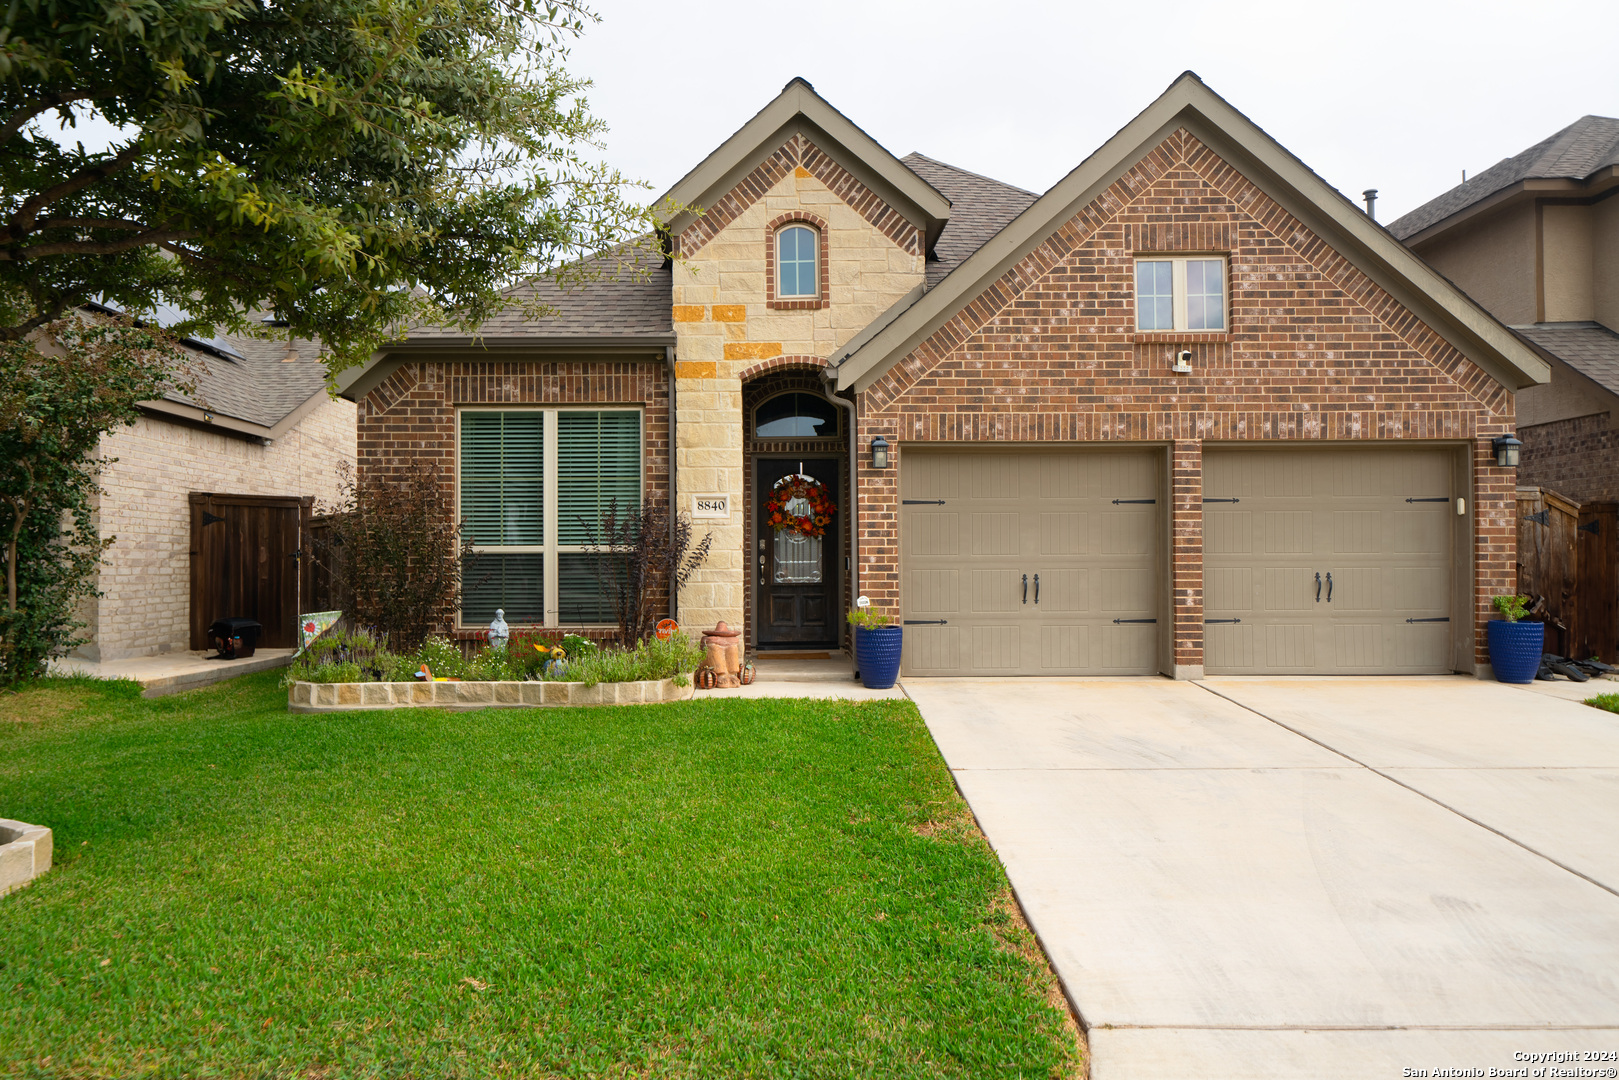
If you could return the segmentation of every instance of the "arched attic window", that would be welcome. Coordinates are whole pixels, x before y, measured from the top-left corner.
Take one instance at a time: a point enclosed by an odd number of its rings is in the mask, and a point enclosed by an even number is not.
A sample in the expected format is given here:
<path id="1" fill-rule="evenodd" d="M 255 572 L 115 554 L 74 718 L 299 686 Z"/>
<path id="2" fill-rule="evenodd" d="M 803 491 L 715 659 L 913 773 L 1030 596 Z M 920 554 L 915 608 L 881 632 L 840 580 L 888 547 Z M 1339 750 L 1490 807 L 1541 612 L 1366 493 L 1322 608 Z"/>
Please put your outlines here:
<path id="1" fill-rule="evenodd" d="M 839 409 L 822 396 L 798 391 L 790 391 L 773 396 L 760 404 L 754 412 L 755 437 L 766 439 L 797 439 L 834 437 L 839 434 Z"/>

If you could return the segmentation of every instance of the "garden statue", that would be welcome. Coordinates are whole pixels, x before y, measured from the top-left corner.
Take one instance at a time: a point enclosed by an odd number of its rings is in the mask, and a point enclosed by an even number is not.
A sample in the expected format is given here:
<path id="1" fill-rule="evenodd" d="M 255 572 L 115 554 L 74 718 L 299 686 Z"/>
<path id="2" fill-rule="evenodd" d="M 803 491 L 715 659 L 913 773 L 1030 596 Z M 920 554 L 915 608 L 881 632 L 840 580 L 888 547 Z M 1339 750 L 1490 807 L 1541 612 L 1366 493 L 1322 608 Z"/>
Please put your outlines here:
<path id="1" fill-rule="evenodd" d="M 489 648 L 498 651 L 504 649 L 509 638 L 509 625 L 505 622 L 503 609 L 497 609 L 495 616 L 487 631 Z"/>
<path id="2" fill-rule="evenodd" d="M 702 666 L 713 673 L 713 687 L 718 688 L 732 688 L 741 686 L 742 661 L 739 631 L 730 629 L 723 620 L 713 630 L 704 632 L 701 642 L 706 656 Z"/>

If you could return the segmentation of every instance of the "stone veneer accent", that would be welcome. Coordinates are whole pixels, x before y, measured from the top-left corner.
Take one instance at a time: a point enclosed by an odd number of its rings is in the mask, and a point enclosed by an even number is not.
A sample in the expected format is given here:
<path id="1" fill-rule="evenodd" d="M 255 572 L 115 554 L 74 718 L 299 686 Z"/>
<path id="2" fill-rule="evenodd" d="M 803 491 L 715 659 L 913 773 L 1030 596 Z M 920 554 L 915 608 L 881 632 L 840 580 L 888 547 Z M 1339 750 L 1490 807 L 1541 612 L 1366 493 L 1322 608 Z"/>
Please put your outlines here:
<path id="1" fill-rule="evenodd" d="M 1061 226 L 860 395 L 859 446 L 881 434 L 894 445 L 895 468 L 860 472 L 861 587 L 875 605 L 899 609 L 898 484 L 906 448 L 929 443 L 1156 443 L 1170 449 L 1173 669 L 1194 674 L 1203 666 L 1201 458 L 1205 440 L 1280 442 L 1435 440 L 1471 448 L 1475 659 L 1487 663 L 1483 630 L 1493 595 L 1514 589 L 1516 475 L 1494 466 L 1489 440 L 1513 427 L 1513 396 L 1185 129 L 1170 134 L 1071 220 Z M 1230 259 L 1230 332 L 1218 334 L 1135 333 L 1133 261 L 1144 252 L 1224 252 Z M 1193 373 L 1181 377 L 1168 371 L 1170 355 L 1184 345 L 1196 353 Z"/>
<path id="2" fill-rule="evenodd" d="M 685 687 L 677 686 L 673 679 L 618 683 L 600 683 L 590 687 L 581 682 L 490 682 L 320 683 L 294 682 L 288 689 L 288 711 L 304 713 L 425 706 L 467 708 L 522 706 L 535 707 L 655 703 L 690 699 L 695 687 L 689 678 Z"/>
<path id="3" fill-rule="evenodd" d="M 743 404 L 742 379 L 778 359 L 818 364 L 924 280 L 923 239 L 918 229 L 803 136 L 795 134 L 679 235 L 673 282 L 674 325 L 677 337 L 678 489 L 684 503 L 693 494 L 728 494 L 733 507 L 729 520 L 701 523 L 715 533 L 713 554 L 681 594 L 680 617 L 688 628 L 709 627 L 722 620 L 742 627 L 750 591 Z M 768 255 L 774 228 L 788 220 L 822 221 L 823 295 L 814 302 L 773 301 Z"/>
<path id="4" fill-rule="evenodd" d="M 200 427 L 145 415 L 132 426 L 102 436 L 100 455 L 116 459 L 102 474 L 96 521 L 101 535 L 115 537 L 99 577 L 101 597 L 88 600 L 78 611 L 91 643 L 76 652 L 91 659 L 107 661 L 190 649 L 190 491 L 272 496 L 310 496 L 328 504 L 337 497 L 337 463 L 355 460 L 355 407 L 351 402 L 324 400 L 281 438 L 267 445 Z"/>

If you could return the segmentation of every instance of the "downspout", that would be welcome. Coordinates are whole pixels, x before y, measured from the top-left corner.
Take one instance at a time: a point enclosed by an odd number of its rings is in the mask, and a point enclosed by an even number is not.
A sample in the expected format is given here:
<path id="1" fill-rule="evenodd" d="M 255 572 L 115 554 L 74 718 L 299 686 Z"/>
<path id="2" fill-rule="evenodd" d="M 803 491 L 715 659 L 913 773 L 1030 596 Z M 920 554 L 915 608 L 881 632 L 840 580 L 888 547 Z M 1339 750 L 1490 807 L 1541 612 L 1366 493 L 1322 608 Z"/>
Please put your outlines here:
<path id="1" fill-rule="evenodd" d="M 835 368 L 829 366 L 823 368 L 821 373 L 825 394 L 828 399 L 847 413 L 849 490 L 846 500 L 849 534 L 848 578 L 851 598 L 859 597 L 858 528 L 858 437 L 857 414 L 855 403 L 837 395 L 835 386 L 836 378 Z"/>
<path id="2" fill-rule="evenodd" d="M 676 427 L 677 419 L 675 346 L 664 346 L 665 356 L 668 372 L 668 485 L 670 538 L 673 543 L 678 526 L 679 509 L 677 475 L 677 446 Z M 678 590 L 671 580 L 668 605 L 670 618 L 678 622 Z"/>

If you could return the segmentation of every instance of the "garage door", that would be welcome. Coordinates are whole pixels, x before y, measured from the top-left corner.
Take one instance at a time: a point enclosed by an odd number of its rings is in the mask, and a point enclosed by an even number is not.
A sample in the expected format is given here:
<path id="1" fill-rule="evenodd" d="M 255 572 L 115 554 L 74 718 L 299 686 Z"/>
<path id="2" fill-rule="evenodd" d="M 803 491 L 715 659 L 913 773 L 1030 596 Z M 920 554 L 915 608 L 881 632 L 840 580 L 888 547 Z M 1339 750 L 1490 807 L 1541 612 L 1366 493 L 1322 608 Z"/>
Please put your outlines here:
<path id="1" fill-rule="evenodd" d="M 1445 450 L 1379 449 L 1324 449 L 1316 450 L 1204 450 L 1205 668 L 1210 673 L 1443 673 L 1453 669 L 1452 627 L 1456 534 L 1467 519 L 1457 516 L 1453 453 Z"/>
<path id="2" fill-rule="evenodd" d="M 931 452 L 906 449 L 901 466 L 901 601 L 905 625 L 903 669 L 909 675 L 1002 674 L 1006 675 L 1145 674 L 1156 671 L 1161 571 L 1159 454 L 1151 451 L 1019 452 Z"/>

